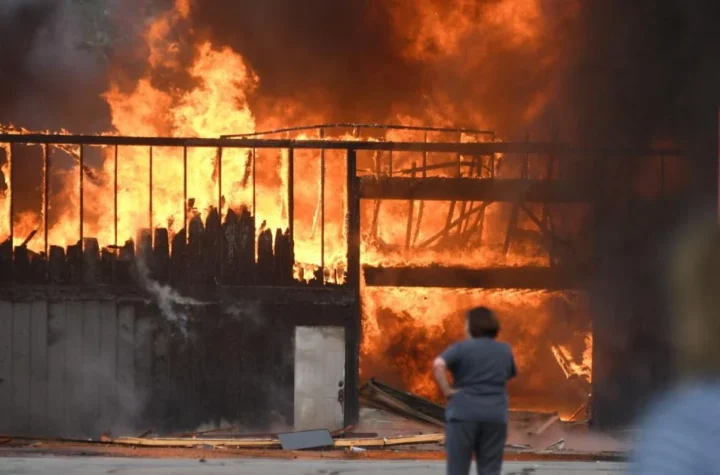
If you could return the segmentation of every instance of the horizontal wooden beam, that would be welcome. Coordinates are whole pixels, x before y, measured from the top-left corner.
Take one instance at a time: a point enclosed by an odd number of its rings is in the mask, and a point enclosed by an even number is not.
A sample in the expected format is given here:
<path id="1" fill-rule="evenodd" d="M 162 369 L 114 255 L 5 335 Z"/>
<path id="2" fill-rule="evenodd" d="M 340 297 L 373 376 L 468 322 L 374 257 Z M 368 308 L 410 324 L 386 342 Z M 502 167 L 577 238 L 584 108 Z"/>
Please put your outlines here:
<path id="1" fill-rule="evenodd" d="M 275 148 L 357 150 L 375 150 L 419 152 L 455 153 L 479 156 L 497 154 L 539 154 L 549 156 L 571 155 L 576 156 L 610 157 L 615 156 L 624 158 L 656 156 L 660 157 L 685 156 L 684 151 L 675 149 L 653 149 L 602 147 L 544 142 L 491 142 L 469 143 L 447 142 L 397 142 L 350 140 L 305 140 L 283 139 L 243 138 L 143 137 L 100 135 L 41 134 L 34 133 L 24 134 L 0 134 L 0 143 L 107 146 L 186 147 L 269 148 Z"/>
<path id="2" fill-rule="evenodd" d="M 362 199 L 395 200 L 480 201 L 503 202 L 555 202 L 559 203 L 592 202 L 592 193 L 589 186 L 579 181 L 502 179 L 446 178 L 437 177 L 425 178 L 388 178 L 360 177 L 360 195 Z"/>
<path id="3" fill-rule="evenodd" d="M 546 267 L 500 267 L 476 269 L 457 267 L 434 266 L 422 267 L 383 267 L 363 266 L 366 286 L 459 288 L 518 289 L 547 290 L 565 290 L 581 288 L 587 280 L 589 273 L 578 270 Z"/>

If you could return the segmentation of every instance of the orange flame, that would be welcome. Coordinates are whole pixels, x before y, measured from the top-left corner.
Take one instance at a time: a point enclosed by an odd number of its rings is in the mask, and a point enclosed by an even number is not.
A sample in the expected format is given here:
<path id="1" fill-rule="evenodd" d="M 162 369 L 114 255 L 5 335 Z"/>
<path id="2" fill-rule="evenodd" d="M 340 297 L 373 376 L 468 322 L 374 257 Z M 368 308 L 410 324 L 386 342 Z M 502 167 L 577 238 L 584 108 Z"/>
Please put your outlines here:
<path id="1" fill-rule="evenodd" d="M 363 287 L 362 376 L 386 377 L 423 396 L 438 397 L 430 376 L 430 362 L 448 344 L 462 337 L 462 311 L 481 302 L 507 315 L 503 337 L 514 344 L 522 380 L 510 389 L 513 396 L 533 395 L 515 404 L 525 407 L 541 405 L 577 407 L 577 401 L 547 392 L 550 385 L 562 385 L 568 371 L 590 378 L 592 338 L 575 335 L 562 337 L 552 347 L 549 336 L 561 332 L 547 303 L 555 299 L 570 303 L 574 295 L 541 292 L 419 289 L 380 289 Z M 182 65 L 178 44 L 169 39 L 176 25 L 191 15 L 191 0 L 175 0 L 175 8 L 158 17 L 146 31 L 148 72 L 128 91 L 113 82 L 104 96 L 111 110 L 114 133 L 132 136 L 210 137 L 255 132 L 259 125 L 283 126 L 294 105 L 287 104 L 259 112 L 250 106 L 261 80 L 235 50 L 203 41 L 195 46 L 191 65 Z M 194 200 L 194 212 L 205 218 L 213 206 L 224 214 L 243 205 L 251 208 L 259 228 L 264 221 L 269 229 L 287 228 L 289 216 L 287 193 L 290 178 L 294 184 L 294 249 L 298 273 L 307 277 L 320 265 L 322 243 L 330 281 L 335 270 L 341 275 L 346 265 L 346 159 L 340 152 L 326 151 L 324 210 L 320 200 L 321 169 L 318 150 L 295 150 L 293 177 L 289 177 L 288 151 L 259 150 L 254 168 L 250 150 L 188 149 L 187 198 Z M 362 204 L 362 263 L 393 265 L 458 265 L 474 267 L 493 265 L 548 265 L 548 259 L 533 224 L 526 220 L 518 224 L 529 238 L 515 240 L 507 253 L 503 248 L 511 205 L 498 203 L 384 202 Z M 101 246 L 115 243 L 113 195 L 116 164 L 118 169 L 117 226 L 119 243 L 134 237 L 140 228 L 165 227 L 173 234 L 185 227 L 183 149 L 124 147 L 112 148 L 100 150 L 104 158 L 98 180 L 84 180 L 84 235 L 97 237 Z M 514 42 L 531 47 L 541 41 L 540 0 L 509 0 L 487 3 L 478 11 L 477 2 L 466 0 L 445 3 L 432 0 L 412 2 L 414 17 L 399 15 L 408 8 L 392 8 L 394 21 L 407 45 L 405 55 L 416 60 L 442 64 L 449 55 L 461 56 L 468 39 L 488 28 L 497 29 Z M 76 169 L 53 168 L 53 177 L 64 185 L 52 191 L 51 224 L 49 242 L 63 247 L 78 241 L 79 175 Z M 382 175 L 388 173 L 389 155 L 358 153 L 359 168 L 366 173 Z M 14 214 L 16 244 L 44 221 L 39 213 L 23 212 Z M 397 152 L 392 157 L 395 174 L 422 176 L 419 156 Z M 501 169 L 494 164 L 473 163 L 483 174 L 516 179 L 519 168 L 508 161 Z M 190 87 L 159 86 L 158 77 L 168 71 L 190 76 Z M 405 124 L 418 125 L 429 120 L 436 125 L 449 125 L 430 109 L 421 117 L 399 117 Z M 427 176 L 469 175 L 468 165 L 454 166 L 426 171 Z M 453 163 L 466 158 L 446 154 L 427 154 L 427 164 Z M 424 140 L 422 134 L 392 130 L 386 140 Z M 526 115 L 534 116 L 547 98 L 540 90 Z M 568 348 L 585 345 L 582 362 L 574 361 Z M 77 149 L 63 146 L 56 155 L 76 157 Z M 9 217 L 9 200 L 0 198 L 0 214 Z M 0 219 L 0 237 L 9 234 L 9 219 Z M 429 133 L 428 140 L 455 140 L 459 137 Z M 581 222 L 583 209 L 569 214 L 568 222 Z M 29 246 L 36 251 L 44 249 L 42 239 L 35 239 Z M 530 170 L 534 177 L 542 177 L 545 169 L 541 165 Z M 478 125 L 485 122 L 479 113 L 471 119 Z M 324 243 L 319 230 L 321 218 L 325 223 Z M 8 163 L 0 170 L 9 182 Z M 484 140 L 466 134 L 461 141 Z M 587 311 L 577 310 L 580 319 L 587 318 Z M 255 190 L 249 176 L 256 173 Z M 465 60 L 481 61 L 482 54 Z M 391 0 L 395 7 L 407 0 Z M 351 139 L 351 134 L 334 138 Z M 463 241 L 466 247 L 452 246 Z"/>

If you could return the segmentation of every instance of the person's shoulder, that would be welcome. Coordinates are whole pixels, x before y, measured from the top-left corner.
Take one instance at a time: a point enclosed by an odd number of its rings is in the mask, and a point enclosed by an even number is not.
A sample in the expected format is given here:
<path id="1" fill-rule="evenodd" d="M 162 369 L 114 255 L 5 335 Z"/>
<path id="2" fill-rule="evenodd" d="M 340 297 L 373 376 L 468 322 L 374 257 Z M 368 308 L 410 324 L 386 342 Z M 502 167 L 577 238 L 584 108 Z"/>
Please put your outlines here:
<path id="1" fill-rule="evenodd" d="M 720 416 L 720 384 L 698 383 L 676 387 L 656 398 L 639 422 L 632 464 L 634 468 L 631 473 L 645 474 L 668 473 L 697 473 L 697 464 L 704 465 L 709 457 L 714 462 L 720 458 L 710 447 L 717 447 L 720 443 L 720 434 L 717 429 L 717 420 Z"/>
<path id="2" fill-rule="evenodd" d="M 720 383 L 697 383 L 693 384 L 682 385 L 664 393 L 655 400 L 649 407 L 641 421 L 640 428 L 650 433 L 655 433 L 659 430 L 683 427 L 691 428 L 695 431 L 701 431 L 711 423 L 713 432 L 717 420 L 720 416 Z"/>

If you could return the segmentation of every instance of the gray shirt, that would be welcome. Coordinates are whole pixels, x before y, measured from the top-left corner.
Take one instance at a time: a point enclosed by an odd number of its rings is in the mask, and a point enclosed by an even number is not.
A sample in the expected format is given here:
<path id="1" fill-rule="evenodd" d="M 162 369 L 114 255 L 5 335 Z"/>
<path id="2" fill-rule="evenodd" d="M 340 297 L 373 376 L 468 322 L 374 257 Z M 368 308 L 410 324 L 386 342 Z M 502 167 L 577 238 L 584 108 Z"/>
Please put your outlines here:
<path id="1" fill-rule="evenodd" d="M 459 391 L 451 397 L 446 410 L 446 421 L 507 422 L 509 409 L 506 382 L 517 375 L 512 351 L 509 345 L 489 338 L 475 338 L 454 344 L 447 349 L 440 356 L 446 363 L 454 378 L 454 388 Z"/>

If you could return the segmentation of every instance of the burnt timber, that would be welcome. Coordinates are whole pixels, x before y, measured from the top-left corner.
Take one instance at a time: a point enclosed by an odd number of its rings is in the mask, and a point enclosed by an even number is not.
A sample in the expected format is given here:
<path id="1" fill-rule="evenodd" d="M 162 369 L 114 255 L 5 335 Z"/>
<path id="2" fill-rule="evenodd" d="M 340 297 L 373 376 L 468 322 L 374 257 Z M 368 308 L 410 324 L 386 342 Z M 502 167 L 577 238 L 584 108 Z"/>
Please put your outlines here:
<path id="1" fill-rule="evenodd" d="M 216 148 L 220 157 L 224 148 L 261 149 L 287 149 L 292 171 L 293 149 L 344 150 L 348 164 L 347 184 L 348 198 L 347 273 L 330 280 L 330 270 L 318 271 L 310 285 L 344 284 L 356 288 L 362 271 L 368 285 L 393 286 L 516 288 L 575 288 L 589 272 L 568 271 L 567 267 L 586 267 L 579 263 L 554 262 L 561 239 L 555 236 L 549 211 L 533 217 L 550 255 L 550 267 L 469 269 L 458 267 L 432 267 L 360 268 L 360 204 L 361 200 L 399 200 L 460 202 L 461 217 L 476 210 L 474 229 L 482 231 L 484 207 L 493 202 L 509 202 L 519 209 L 527 209 L 523 203 L 583 203 L 592 206 L 599 200 L 595 192 L 602 178 L 593 173 L 571 181 L 560 174 L 554 164 L 568 158 L 571 164 L 581 158 L 587 164 L 602 164 L 617 158 L 628 164 L 632 158 L 659 158 L 662 164 L 666 158 L 685 156 L 682 151 L 671 149 L 637 149 L 575 145 L 552 142 L 498 142 L 491 132 L 456 129 L 416 128 L 426 132 L 425 141 L 399 142 L 380 140 L 355 140 L 267 138 L 272 132 L 237 137 L 205 138 L 140 137 L 48 134 L 0 134 L 0 143 L 15 145 L 42 145 L 48 158 L 54 147 L 77 147 L 81 159 L 84 147 L 97 146 L 115 148 L 126 146 L 145 146 L 152 158 L 152 147 L 182 147 L 184 156 L 190 148 Z M 0 244 L 0 281 L 28 284 L 74 284 L 127 285 L 137 278 L 136 255 L 143 258 L 153 279 L 179 287 L 202 287 L 210 289 L 225 285 L 261 285 L 284 286 L 301 284 L 293 279 L 294 243 L 292 216 L 289 229 L 264 229 L 251 213 L 241 210 L 220 217 L 216 209 L 203 223 L 198 216 L 188 218 L 188 227 L 171 236 L 161 228 L 142 230 L 136 239 L 99 249 L 96 239 L 85 237 L 65 250 L 44 242 L 45 252 L 33 253 L 24 245 L 13 248 L 13 227 L 11 222 L 9 239 Z M 422 153 L 422 170 L 428 170 L 427 153 L 451 153 L 456 156 L 457 176 L 453 178 L 418 176 L 393 176 L 392 151 Z M 493 164 L 498 154 L 524 156 L 525 166 L 520 178 L 502 178 L 482 172 L 484 156 Z M 374 176 L 358 175 L 358 154 L 361 150 L 390 154 L 389 174 L 377 168 Z M 542 179 L 528 177 L 528 158 L 531 154 L 549 162 Z M 335 127 L 378 128 L 354 124 L 329 124 L 302 128 L 297 130 L 318 129 L 318 137 L 325 137 L 324 130 Z M 427 131 L 452 133 L 456 141 L 428 142 Z M 513 237 L 522 235 L 514 222 L 508 229 L 506 249 Z M 472 157 L 469 172 L 461 172 L 462 156 Z M 412 215 L 409 220 L 406 247 L 412 246 Z M 457 229 L 467 233 L 469 219 L 460 219 Z M 461 135 L 475 135 L 480 141 L 463 143 Z M 479 204 L 469 212 L 464 209 L 467 202 Z M 293 209 L 292 186 L 289 186 L 288 201 Z M 222 202 L 222 190 L 219 186 L 218 200 Z M 448 226 L 452 227 L 454 222 L 449 215 Z"/>
<path id="2" fill-rule="evenodd" d="M 418 178 L 360 177 L 360 198 L 365 199 L 392 200 L 469 201 L 514 202 L 518 200 L 529 202 L 554 202 L 559 203 L 592 202 L 591 189 L 582 183 L 562 180 L 487 179 L 465 178 L 448 178 L 436 177 Z"/>
<path id="3" fill-rule="evenodd" d="M 475 269 L 456 267 L 437 266 L 417 267 L 384 267 L 364 266 L 363 270 L 366 284 L 370 286 L 409 287 L 515 289 L 548 290 L 562 290 L 580 288 L 589 277 L 589 273 L 574 269 L 539 267 L 502 267 Z"/>

